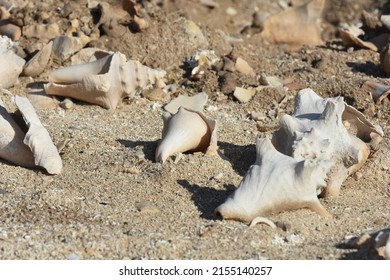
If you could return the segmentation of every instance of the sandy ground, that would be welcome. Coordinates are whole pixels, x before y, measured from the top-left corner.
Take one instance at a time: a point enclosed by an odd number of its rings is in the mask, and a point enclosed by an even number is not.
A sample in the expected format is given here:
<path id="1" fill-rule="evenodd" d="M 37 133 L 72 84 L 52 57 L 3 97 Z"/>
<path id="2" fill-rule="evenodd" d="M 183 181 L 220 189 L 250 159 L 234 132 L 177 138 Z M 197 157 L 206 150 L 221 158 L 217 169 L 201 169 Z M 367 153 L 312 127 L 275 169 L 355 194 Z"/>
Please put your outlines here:
<path id="1" fill-rule="evenodd" d="M 252 14 L 256 7 L 273 14 L 283 9 L 273 1 L 216 1 L 220 6 L 211 9 L 194 1 L 165 1 L 163 6 L 157 5 L 156 1 L 145 1 L 144 11 L 151 26 L 146 31 L 133 33 L 128 30 L 120 37 L 104 35 L 104 31 L 88 45 L 124 53 L 129 58 L 138 60 L 151 67 L 159 67 L 167 71 L 167 83 L 178 84 L 180 88 L 172 97 L 182 94 L 193 95 L 204 90 L 209 96 L 205 113 L 218 121 L 218 145 L 221 156 L 207 156 L 202 153 L 186 154 L 176 164 L 173 157 L 163 164 L 154 162 L 155 150 L 162 131 L 163 101 L 151 101 L 139 95 L 125 102 L 115 110 L 107 110 L 98 106 L 76 101 L 71 109 L 37 109 L 38 114 L 56 144 L 67 141 L 61 152 L 64 166 L 62 174 L 51 176 L 40 170 L 32 170 L 12 165 L 4 161 L 0 161 L 0 259 L 380 259 L 375 250 L 356 250 L 348 245 L 351 239 L 367 232 L 373 233 L 390 226 L 390 183 L 389 104 L 388 99 L 377 105 L 361 87 L 365 80 L 375 80 L 387 84 L 386 74 L 379 68 L 379 53 L 362 49 L 346 49 L 333 27 L 341 21 L 351 22 L 360 18 L 361 10 L 388 9 L 386 1 L 328 1 L 325 15 L 324 32 L 326 43 L 322 46 L 308 46 L 294 52 L 287 51 L 285 47 L 272 45 L 263 39 L 256 28 L 241 29 L 252 22 Z M 326 219 L 307 209 L 272 214 L 267 217 L 286 226 L 275 229 L 260 224 L 252 228 L 241 222 L 223 220 L 214 214 L 214 209 L 221 204 L 238 185 L 255 158 L 255 135 L 268 136 L 278 127 L 278 113 L 292 113 L 294 90 L 288 92 L 289 102 L 275 115 L 275 109 L 281 98 L 278 93 L 271 90 L 257 94 L 250 102 L 242 104 L 221 88 L 221 72 L 210 70 L 198 81 L 189 80 L 183 69 L 184 60 L 200 48 L 215 50 L 219 57 L 225 56 L 233 49 L 252 66 L 256 72 L 302 83 L 324 97 L 344 96 L 347 102 L 365 114 L 372 122 L 381 126 L 385 133 L 380 149 L 372 154 L 357 176 L 351 176 L 344 183 L 339 196 L 319 200 L 334 217 Z M 13 10 L 13 15 L 25 18 L 25 25 L 43 21 L 44 12 L 63 29 L 71 18 L 92 18 L 85 1 L 34 1 L 33 7 Z M 29 84 L 47 80 L 48 70 L 70 62 L 52 62 L 45 73 L 36 78 L 20 77 L 17 85 L 8 90 L 13 94 L 26 95 Z M 37 39 L 21 37 L 18 53 L 26 56 L 42 43 Z M 183 27 L 186 19 L 190 19 L 199 26 L 204 37 L 196 36 Z M 255 121 L 249 117 L 253 111 L 266 115 L 263 132 L 259 132 Z M 243 75 L 237 75 L 233 78 L 238 85 L 247 86 L 252 82 Z M 223 39 L 223 32 L 239 39 L 232 45 Z M 226 10 L 229 6 L 236 11 L 236 15 L 228 15 Z M 9 104 L 9 96 L 4 93 L 0 96 Z M 351 9 L 357 13 L 351 18 Z"/>

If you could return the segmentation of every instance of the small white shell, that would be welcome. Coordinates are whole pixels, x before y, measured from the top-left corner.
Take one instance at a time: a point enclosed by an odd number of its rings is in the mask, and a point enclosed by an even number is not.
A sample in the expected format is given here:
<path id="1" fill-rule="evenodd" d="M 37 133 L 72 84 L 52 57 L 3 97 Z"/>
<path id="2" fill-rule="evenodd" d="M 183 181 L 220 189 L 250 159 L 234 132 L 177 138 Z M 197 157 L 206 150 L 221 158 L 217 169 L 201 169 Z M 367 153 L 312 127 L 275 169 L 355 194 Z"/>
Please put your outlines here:
<path id="1" fill-rule="evenodd" d="M 225 219 L 232 219 L 249 222 L 260 216 L 270 213 L 303 208 L 308 208 L 324 216 L 331 216 L 320 203 L 317 197 L 317 190 L 325 186 L 326 175 L 330 167 L 330 162 L 322 160 L 296 160 L 277 151 L 272 144 L 269 139 L 263 139 L 257 138 L 256 152 L 257 156 L 256 162 L 251 166 L 236 190 L 226 201 L 215 210 L 218 213 Z"/>
<path id="2" fill-rule="evenodd" d="M 156 162 L 160 162 L 164 163 L 169 156 L 179 152 L 192 152 L 201 151 L 207 154 L 215 154 L 217 150 L 216 121 L 205 116 L 200 112 L 190 110 L 183 107 L 180 107 L 177 113 L 172 116 L 169 113 L 163 114 L 164 126 L 162 134 L 162 139 L 156 150 L 155 158 Z"/>
<path id="3" fill-rule="evenodd" d="M 152 69 L 143 65 L 137 61 L 130 60 L 126 64 L 126 57 L 122 54 L 117 52 L 94 61 L 87 63 L 63 68 L 52 71 L 49 76 L 49 83 L 45 85 L 45 91 L 50 95 L 56 95 L 65 96 L 96 104 L 108 109 L 115 109 L 125 96 L 132 97 L 140 87 L 142 89 L 156 83 L 165 75 L 165 71 Z"/>

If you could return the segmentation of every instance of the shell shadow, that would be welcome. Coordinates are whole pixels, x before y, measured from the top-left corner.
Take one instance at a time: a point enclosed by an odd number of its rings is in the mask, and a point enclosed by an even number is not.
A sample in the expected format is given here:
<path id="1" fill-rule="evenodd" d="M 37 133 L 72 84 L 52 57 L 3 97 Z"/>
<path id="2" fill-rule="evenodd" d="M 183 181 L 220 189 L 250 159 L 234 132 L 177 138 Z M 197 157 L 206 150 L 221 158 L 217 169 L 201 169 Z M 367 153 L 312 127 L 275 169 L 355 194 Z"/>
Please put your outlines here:
<path id="1" fill-rule="evenodd" d="M 209 187 L 203 187 L 196 184 L 192 184 L 186 180 L 182 179 L 177 180 L 178 184 L 187 190 L 192 193 L 192 199 L 195 205 L 201 213 L 201 218 L 209 220 L 219 220 L 221 219 L 218 215 L 214 213 L 214 209 L 216 208 L 225 201 L 229 194 L 233 192 L 237 188 L 233 185 L 229 184 L 224 186 L 225 190 L 217 190 L 213 188 Z"/>
<path id="2" fill-rule="evenodd" d="M 346 61 L 347 66 L 348 66 L 355 72 L 363 73 L 370 76 L 381 78 L 386 78 L 386 73 L 379 68 L 379 66 L 370 61 L 369 61 L 365 63 L 347 62 Z"/>
<path id="3" fill-rule="evenodd" d="M 157 147 L 158 143 L 158 141 L 136 141 L 120 139 L 116 139 L 117 143 L 118 142 L 122 145 L 127 148 L 135 148 L 139 146 L 141 147 L 146 159 L 154 162 L 155 160 L 155 151 Z"/>
<path id="4" fill-rule="evenodd" d="M 244 176 L 248 170 L 251 165 L 253 165 L 256 160 L 256 148 L 255 144 L 251 144 L 246 146 L 241 146 L 229 143 L 223 142 L 218 142 L 219 150 L 221 157 L 227 160 L 231 163 L 232 167 L 240 176 Z"/>

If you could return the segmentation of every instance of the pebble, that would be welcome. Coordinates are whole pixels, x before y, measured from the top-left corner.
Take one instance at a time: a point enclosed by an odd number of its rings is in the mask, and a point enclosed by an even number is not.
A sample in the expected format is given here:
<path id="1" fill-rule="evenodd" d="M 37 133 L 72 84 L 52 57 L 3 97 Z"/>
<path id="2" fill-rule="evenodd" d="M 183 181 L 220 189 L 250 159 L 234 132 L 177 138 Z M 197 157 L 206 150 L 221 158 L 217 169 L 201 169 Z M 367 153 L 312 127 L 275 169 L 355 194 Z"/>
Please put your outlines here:
<path id="1" fill-rule="evenodd" d="M 265 113 L 257 112 L 251 112 L 251 118 L 255 121 L 264 121 L 266 118 L 267 117 L 263 114 Z"/>
<path id="2" fill-rule="evenodd" d="M 226 12 L 226 14 L 230 16 L 234 16 L 237 15 L 237 10 L 232 7 L 228 7 L 225 12 Z"/>
<path id="3" fill-rule="evenodd" d="M 61 102 L 60 101 L 59 106 L 62 108 L 67 110 L 72 108 L 74 104 L 75 103 L 71 102 L 73 101 L 67 98 L 66 98 Z"/>
<path id="4" fill-rule="evenodd" d="M 276 226 L 284 231 L 286 231 L 290 230 L 292 225 L 290 224 L 292 223 L 286 222 L 279 221 L 275 222 L 275 224 Z"/>
<path id="5" fill-rule="evenodd" d="M 66 257 L 67 260 L 80 260 L 82 259 L 79 255 L 75 253 L 72 253 L 67 256 Z"/>
<path id="6" fill-rule="evenodd" d="M 61 35 L 63 36 L 58 36 L 53 40 L 52 53 L 54 58 L 60 61 L 63 61 L 69 58 L 70 56 L 79 51 L 83 48 L 82 42 L 81 42 L 80 38 L 76 37 L 72 37 Z"/>
<path id="7" fill-rule="evenodd" d="M 237 86 L 237 81 L 235 75 L 231 73 L 224 73 L 220 78 L 220 83 L 221 91 L 226 94 L 232 93 L 235 89 Z"/>
<path id="8" fill-rule="evenodd" d="M 139 212 L 140 211 L 142 213 L 159 213 L 160 211 L 157 207 L 150 202 L 148 201 L 141 201 L 143 202 L 136 203 L 135 206 Z"/>
<path id="9" fill-rule="evenodd" d="M 248 89 L 243 88 L 239 87 L 236 87 L 233 95 L 237 98 L 237 100 L 241 102 L 241 103 L 245 103 L 247 102 L 255 95 L 256 91 L 256 90 L 252 88 Z"/>
<path id="10" fill-rule="evenodd" d="M 355 173 L 354 173 L 353 177 L 356 181 L 357 180 L 361 179 L 363 175 L 362 174 L 361 172 L 357 172 Z"/>
<path id="11" fill-rule="evenodd" d="M 218 173 L 214 175 L 213 178 L 217 180 L 221 179 L 223 177 L 223 173 Z"/>
<path id="12" fill-rule="evenodd" d="M 375 225 L 380 226 L 380 227 L 385 225 L 386 224 L 386 220 L 383 218 L 378 218 L 380 219 L 376 219 L 374 222 Z"/>
<path id="13" fill-rule="evenodd" d="M 141 95 L 151 101 L 166 101 L 169 99 L 169 95 L 159 88 L 153 88 L 155 89 L 145 90 Z"/>

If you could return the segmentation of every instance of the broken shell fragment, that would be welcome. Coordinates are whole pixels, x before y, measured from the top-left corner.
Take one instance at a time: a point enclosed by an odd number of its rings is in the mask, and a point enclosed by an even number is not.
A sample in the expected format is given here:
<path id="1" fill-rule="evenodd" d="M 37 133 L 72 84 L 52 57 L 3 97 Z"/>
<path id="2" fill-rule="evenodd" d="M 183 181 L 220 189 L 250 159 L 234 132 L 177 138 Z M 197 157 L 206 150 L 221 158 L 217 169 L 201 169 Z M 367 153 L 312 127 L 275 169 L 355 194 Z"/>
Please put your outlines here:
<path id="1" fill-rule="evenodd" d="M 217 136 L 216 121 L 207 117 L 200 112 L 190 110 L 183 107 L 180 107 L 177 113 L 172 116 L 168 113 L 163 115 L 164 125 L 162 133 L 162 139 L 156 150 L 155 158 L 156 162 L 160 162 L 164 163 L 168 157 L 176 153 L 191 152 L 203 152 L 207 154 L 216 154 L 217 150 Z"/>
<path id="2" fill-rule="evenodd" d="M 126 57 L 122 54 L 117 52 L 94 61 L 83 64 L 70 66 L 52 71 L 49 76 L 49 83 L 45 85 L 45 90 L 48 95 L 56 95 L 69 97 L 99 105 L 107 109 L 115 109 L 121 102 L 124 97 L 130 97 L 134 96 L 137 90 L 146 88 L 159 82 L 165 75 L 165 71 L 152 69 L 143 65 L 137 61 L 130 60 L 126 64 Z"/>
<path id="3" fill-rule="evenodd" d="M 362 89 L 370 93 L 374 101 L 374 102 L 379 103 L 389 95 L 390 91 L 390 86 L 381 84 L 373 81 L 368 80 L 370 81 L 366 81 L 362 86 Z"/>
<path id="4" fill-rule="evenodd" d="M 23 116 L 28 128 L 26 135 L 20 127 L 19 127 L 5 108 L 1 100 L 0 101 L 0 125 L 1 129 L 0 138 L 0 157 L 8 161 L 17 165 L 29 168 L 40 166 L 46 169 L 49 174 L 59 174 L 62 169 L 62 160 L 47 131 L 41 123 L 33 107 L 27 98 L 18 96 L 14 96 L 13 100 Z"/>
<path id="5" fill-rule="evenodd" d="M 33 57 L 26 63 L 23 69 L 23 73 L 26 77 L 27 76 L 35 77 L 41 74 L 45 69 L 49 62 L 52 50 L 52 42 L 50 42 Z"/>
<path id="6" fill-rule="evenodd" d="M 280 212 L 286 210 L 293 210 L 303 208 L 308 208 L 324 216 L 329 217 L 330 215 L 327 211 L 320 203 L 317 197 L 317 191 L 326 185 L 326 175 L 330 167 L 330 162 L 321 160 L 297 160 L 289 156 L 284 155 L 276 150 L 269 139 L 266 138 L 262 139 L 258 137 L 256 145 L 256 162 L 251 166 L 238 187 L 233 194 L 228 197 L 226 201 L 214 211 L 219 214 L 225 219 L 232 219 L 247 222 L 256 221 L 256 217 L 271 213 Z"/>
<path id="7" fill-rule="evenodd" d="M 165 104 L 164 109 L 168 112 L 172 114 L 175 114 L 179 109 L 181 107 L 195 111 L 202 111 L 204 106 L 208 100 L 208 96 L 205 92 L 201 92 L 196 95 L 193 96 L 189 96 L 181 95 L 174 99 L 166 105 Z"/>
<path id="8" fill-rule="evenodd" d="M 14 53 L 11 49 L 7 49 L 0 45 L 0 88 L 4 88 L 7 89 L 11 87 L 16 83 L 26 61 Z"/>
<path id="9" fill-rule="evenodd" d="M 27 98 L 18 96 L 14 96 L 14 101 L 16 105 L 21 112 L 26 123 L 28 127 L 28 130 L 26 134 L 24 139 L 24 143 L 30 148 L 34 155 L 35 164 L 42 167 L 46 169 L 49 174 L 59 174 L 62 169 L 62 160 L 55 145 L 54 145 L 48 132 L 43 126 L 40 121 L 38 116 L 35 111 L 32 105 Z"/>
<path id="10" fill-rule="evenodd" d="M 296 50 L 300 48 L 304 45 L 322 45 L 320 19 L 325 4 L 325 0 L 312 0 L 303 5 L 289 9 L 278 14 L 270 16 L 263 22 L 264 29 L 261 34 L 268 41 L 274 44 L 287 44 L 290 50 Z"/>

